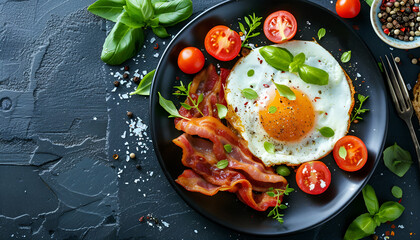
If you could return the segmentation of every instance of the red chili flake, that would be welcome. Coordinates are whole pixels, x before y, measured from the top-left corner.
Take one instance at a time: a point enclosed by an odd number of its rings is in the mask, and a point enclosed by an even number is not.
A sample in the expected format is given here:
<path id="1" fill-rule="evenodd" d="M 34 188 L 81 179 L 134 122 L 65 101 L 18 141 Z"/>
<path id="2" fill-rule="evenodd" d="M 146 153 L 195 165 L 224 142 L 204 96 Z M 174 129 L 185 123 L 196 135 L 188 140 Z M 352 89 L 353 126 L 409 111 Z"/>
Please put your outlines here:
<path id="1" fill-rule="evenodd" d="M 353 29 L 356 30 L 360 30 L 359 25 L 353 25 Z"/>
<path id="2" fill-rule="evenodd" d="M 325 111 L 325 115 L 328 115 L 327 111 L 326 113 Z"/>
<path id="3" fill-rule="evenodd" d="M 419 7 L 417 6 L 413 6 L 412 8 L 413 12 L 419 12 Z"/>
<path id="4" fill-rule="evenodd" d="M 261 65 L 263 61 L 264 60 L 261 60 L 258 56 L 258 61 L 259 61 Z"/>
<path id="5" fill-rule="evenodd" d="M 245 102 L 244 106 L 246 106 L 248 103 L 249 102 Z"/>
<path id="6" fill-rule="evenodd" d="M 238 112 L 238 108 L 236 106 L 235 108 L 235 112 Z"/>
<path id="7" fill-rule="evenodd" d="M 177 80 L 181 79 L 177 76 L 176 79 Z"/>
<path id="8" fill-rule="evenodd" d="M 285 71 L 281 71 L 281 73 L 285 73 Z"/>
<path id="9" fill-rule="evenodd" d="M 156 45 L 154 48 L 156 51 L 159 47 L 158 43 L 157 42 Z"/>
<path id="10" fill-rule="evenodd" d="M 386 28 L 382 31 L 384 31 L 384 33 L 388 35 L 390 33 L 389 29 Z"/>
<path id="11" fill-rule="evenodd" d="M 149 220 L 150 218 L 150 216 L 147 216 L 146 219 Z"/>
<path id="12" fill-rule="evenodd" d="M 340 53 L 342 50 L 343 49 L 339 49 Z"/>
<path id="13" fill-rule="evenodd" d="M 395 236 L 395 235 L 394 231 L 391 231 L 391 236 Z"/>
<path id="14" fill-rule="evenodd" d="M 364 81 L 363 79 L 362 83 L 366 82 Z"/>
<path id="15" fill-rule="evenodd" d="M 269 85 L 268 84 L 264 84 L 262 85 L 266 88 L 269 88 Z"/>
<path id="16" fill-rule="evenodd" d="M 389 236 L 390 234 L 389 230 L 388 232 L 387 230 L 385 233 L 386 236 Z"/>
<path id="17" fill-rule="evenodd" d="M 139 218 L 139 222 L 143 222 L 144 220 L 144 216 L 143 216 Z"/>
<path id="18" fill-rule="evenodd" d="M 318 60 L 318 62 L 321 62 L 321 60 Z"/>
<path id="19" fill-rule="evenodd" d="M 322 99 L 319 97 L 315 97 L 314 99 L 315 103 L 318 99 Z"/>
<path id="20" fill-rule="evenodd" d="M 398 203 L 401 203 L 402 199 L 403 198 L 399 199 Z"/>
<path id="21" fill-rule="evenodd" d="M 399 29 L 403 32 L 407 29 L 403 27 L 404 28 Z M 388 31 L 389 31 L 389 30 L 388 29 Z"/>
<path id="22" fill-rule="evenodd" d="M 257 102 L 258 101 L 254 101 L 253 104 L 256 104 Z"/>
<path id="23" fill-rule="evenodd" d="M 391 228 L 395 229 L 393 228 L 397 227 L 393 224 L 391 226 Z"/>
<path id="24" fill-rule="evenodd" d="M 405 11 L 405 10 L 404 8 L 399 11 L 403 12 Z"/>

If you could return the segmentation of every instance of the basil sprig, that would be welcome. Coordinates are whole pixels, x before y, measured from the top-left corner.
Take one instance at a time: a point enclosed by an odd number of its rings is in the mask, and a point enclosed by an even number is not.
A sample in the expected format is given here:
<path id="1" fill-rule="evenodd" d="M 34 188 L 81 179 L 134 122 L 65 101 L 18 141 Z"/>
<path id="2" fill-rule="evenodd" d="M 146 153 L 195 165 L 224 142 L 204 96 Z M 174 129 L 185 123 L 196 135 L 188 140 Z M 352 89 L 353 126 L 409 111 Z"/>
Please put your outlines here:
<path id="1" fill-rule="evenodd" d="M 266 46 L 259 49 L 259 52 L 267 63 L 274 68 L 282 71 L 297 72 L 302 80 L 307 83 L 311 84 L 320 85 L 328 85 L 329 74 L 325 71 L 321 69 L 304 64 L 305 60 L 305 56 L 304 53 L 300 53 L 294 57 L 287 49 L 278 47 L 270 46 Z"/>
<path id="2" fill-rule="evenodd" d="M 162 0 L 98 0 L 87 8 L 89 11 L 94 14 L 116 23 L 104 43 L 101 58 L 103 61 L 111 65 L 118 65 L 135 55 L 143 44 L 144 40 L 144 29 L 150 27 L 157 36 L 163 38 L 169 36 L 165 28 L 185 20 L 192 15 L 192 0 L 174 0 L 170 1 Z"/>
<path id="3" fill-rule="evenodd" d="M 412 163 L 412 159 L 410 153 L 407 151 L 403 149 L 395 143 L 394 145 L 389 147 L 384 150 L 383 154 L 383 158 L 385 165 L 389 170 L 395 174 L 400 177 L 404 176 L 405 174 L 409 169 Z"/>
<path id="4" fill-rule="evenodd" d="M 376 227 L 380 226 L 380 224 L 389 221 L 393 221 L 401 216 L 405 208 L 400 204 L 394 201 L 390 201 L 383 203 L 380 207 L 374 190 L 372 186 L 366 185 L 362 192 L 365 204 L 369 212 L 362 214 L 355 219 L 349 226 L 344 236 L 344 240 L 353 240 L 360 239 L 367 236 L 372 235 L 375 231 Z"/>
<path id="5" fill-rule="evenodd" d="M 286 97 L 287 99 L 292 101 L 296 100 L 296 96 L 294 92 L 286 85 L 280 84 L 278 84 L 273 81 L 273 82 L 275 85 L 280 96 Z"/>

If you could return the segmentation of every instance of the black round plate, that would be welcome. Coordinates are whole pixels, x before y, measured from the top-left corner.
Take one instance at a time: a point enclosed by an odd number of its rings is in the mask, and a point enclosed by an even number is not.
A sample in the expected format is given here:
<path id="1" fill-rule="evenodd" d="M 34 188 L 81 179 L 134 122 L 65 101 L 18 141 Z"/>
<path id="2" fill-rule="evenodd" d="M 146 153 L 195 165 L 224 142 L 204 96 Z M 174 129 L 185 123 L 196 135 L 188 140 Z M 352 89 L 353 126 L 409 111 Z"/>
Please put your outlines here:
<path id="1" fill-rule="evenodd" d="M 368 48 L 353 30 L 328 10 L 309 2 L 298 0 L 286 0 L 282 1 L 270 0 L 245 0 L 224 2 L 202 13 L 183 28 L 168 46 L 159 63 L 151 90 L 151 129 L 156 153 L 163 171 L 174 188 L 189 205 L 200 213 L 214 221 L 232 229 L 247 233 L 262 235 L 283 235 L 306 230 L 322 224 L 336 215 L 342 210 L 357 196 L 372 174 L 379 160 L 383 147 L 386 134 L 388 118 L 387 103 L 383 81 L 376 62 Z M 221 67 L 231 68 L 236 61 L 224 62 L 219 62 L 207 54 L 204 48 L 204 39 L 207 32 L 216 25 L 226 25 L 239 32 L 238 21 L 244 22 L 243 17 L 253 13 L 265 19 L 269 14 L 278 10 L 286 10 L 290 12 L 296 17 L 298 24 L 298 31 L 294 39 L 312 40 L 317 37 L 318 28 L 326 28 L 327 32 L 325 36 L 319 43 L 326 49 L 340 62 L 341 54 L 345 51 L 352 50 L 352 57 L 350 63 L 341 64 L 352 79 L 357 93 L 370 96 L 364 107 L 369 108 L 369 112 L 363 115 L 364 120 L 351 126 L 349 134 L 359 136 L 365 143 L 369 152 L 369 158 L 367 164 L 360 171 L 353 173 L 346 172 L 338 168 L 331 154 L 323 159 L 331 171 L 332 175 L 332 183 L 326 192 L 317 196 L 312 196 L 304 193 L 298 189 L 293 174 L 287 178 L 289 185 L 297 190 L 283 200 L 289 204 L 289 208 L 284 211 L 284 224 L 267 217 L 268 212 L 259 212 L 252 209 L 238 200 L 235 194 L 222 192 L 211 197 L 196 193 L 187 191 L 174 181 L 185 169 L 181 162 L 182 150 L 171 142 L 182 133 L 174 128 L 173 118 L 168 119 L 168 113 L 158 104 L 158 91 L 167 99 L 171 99 L 178 107 L 180 100 L 173 96 L 173 85 L 179 85 L 178 77 L 185 83 L 191 81 L 193 76 L 183 74 L 177 66 L 177 58 L 180 51 L 187 46 L 195 46 L 202 50 L 206 58 L 206 64 L 213 63 Z M 258 38 L 254 38 L 250 41 L 259 45 L 266 45 L 270 44 L 263 33 Z"/>

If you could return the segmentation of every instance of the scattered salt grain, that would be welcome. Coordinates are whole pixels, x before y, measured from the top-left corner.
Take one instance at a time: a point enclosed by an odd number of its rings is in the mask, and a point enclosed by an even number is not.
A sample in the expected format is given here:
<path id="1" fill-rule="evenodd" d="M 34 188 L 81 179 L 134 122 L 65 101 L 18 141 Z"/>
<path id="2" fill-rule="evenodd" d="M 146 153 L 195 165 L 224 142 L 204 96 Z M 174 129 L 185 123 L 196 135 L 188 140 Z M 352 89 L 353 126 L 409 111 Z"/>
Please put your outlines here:
<path id="1" fill-rule="evenodd" d="M 150 41 L 150 43 L 154 43 L 156 39 L 155 37 L 152 37 Z"/>
<path id="2" fill-rule="evenodd" d="M 153 57 L 158 58 L 159 57 L 159 53 L 155 53 L 153 56 Z"/>

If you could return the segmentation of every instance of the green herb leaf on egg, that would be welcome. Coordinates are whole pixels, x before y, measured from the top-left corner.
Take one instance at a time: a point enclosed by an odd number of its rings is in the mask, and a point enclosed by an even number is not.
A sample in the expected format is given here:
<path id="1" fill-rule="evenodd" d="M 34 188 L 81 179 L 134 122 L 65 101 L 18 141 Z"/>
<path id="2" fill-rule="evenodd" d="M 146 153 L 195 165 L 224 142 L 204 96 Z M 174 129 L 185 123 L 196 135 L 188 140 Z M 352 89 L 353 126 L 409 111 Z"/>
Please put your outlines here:
<path id="1" fill-rule="evenodd" d="M 273 144 L 269 142 L 264 142 L 264 147 L 267 152 L 273 154 L 275 152 L 275 148 Z"/>
<path id="2" fill-rule="evenodd" d="M 293 62 L 290 63 L 289 68 L 289 72 L 298 72 L 300 67 L 304 64 L 305 60 L 305 55 L 304 53 L 300 53 L 293 58 Z"/>
<path id="3" fill-rule="evenodd" d="M 296 100 L 296 96 L 294 92 L 287 86 L 282 84 L 278 84 L 273 81 L 280 95 L 281 96 L 285 97 L 290 100 Z"/>
<path id="4" fill-rule="evenodd" d="M 249 77 L 252 77 L 254 75 L 255 71 L 252 69 L 250 69 L 247 73 L 248 78 Z"/>
<path id="5" fill-rule="evenodd" d="M 246 88 L 242 90 L 241 89 L 242 96 L 248 99 L 253 100 L 258 98 L 258 96 L 257 92 L 250 88 Z"/>
<path id="6" fill-rule="evenodd" d="M 229 163 L 228 160 L 222 160 L 220 161 L 216 164 L 217 168 L 222 169 L 226 168 L 227 167 Z"/>
<path id="7" fill-rule="evenodd" d="M 293 61 L 293 56 L 287 49 L 278 47 L 270 46 L 264 46 L 259 49 L 259 52 L 267 63 L 276 69 L 284 71 L 288 71 L 290 63 Z"/>
<path id="8" fill-rule="evenodd" d="M 330 137 L 334 136 L 335 132 L 334 134 L 334 130 L 329 127 L 321 127 L 323 128 L 319 129 L 319 132 L 325 137 Z"/>
<path id="9" fill-rule="evenodd" d="M 276 112 L 277 111 L 277 107 L 273 106 L 270 106 L 268 110 L 270 114 L 271 113 L 272 114 Z"/>

